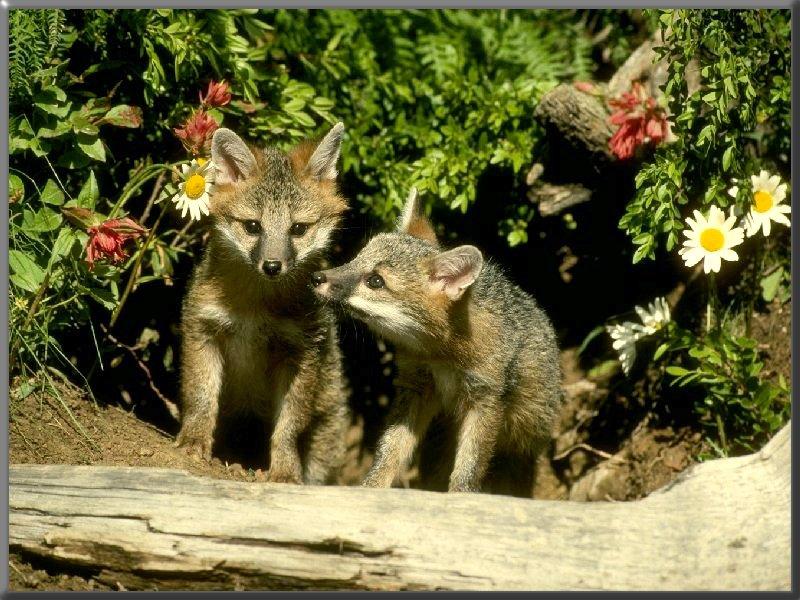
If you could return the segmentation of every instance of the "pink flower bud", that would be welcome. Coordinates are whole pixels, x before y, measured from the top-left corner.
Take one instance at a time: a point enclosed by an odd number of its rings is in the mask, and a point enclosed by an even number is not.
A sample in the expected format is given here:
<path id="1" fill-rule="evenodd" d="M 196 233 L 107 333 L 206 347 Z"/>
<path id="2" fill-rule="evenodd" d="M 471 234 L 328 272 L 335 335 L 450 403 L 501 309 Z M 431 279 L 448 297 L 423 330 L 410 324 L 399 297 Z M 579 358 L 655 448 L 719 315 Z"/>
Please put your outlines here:
<path id="1" fill-rule="evenodd" d="M 208 154 L 210 151 L 211 138 L 214 132 L 219 126 L 216 120 L 203 110 L 198 110 L 184 123 L 183 127 L 174 129 L 174 133 L 182 142 L 187 151 L 191 152 L 195 156 L 202 154 Z"/>
<path id="2" fill-rule="evenodd" d="M 232 97 L 229 86 L 224 80 L 220 82 L 216 82 L 212 80 L 208 86 L 205 96 L 200 91 L 199 96 L 201 104 L 205 107 L 217 107 L 226 105 L 230 102 Z"/>

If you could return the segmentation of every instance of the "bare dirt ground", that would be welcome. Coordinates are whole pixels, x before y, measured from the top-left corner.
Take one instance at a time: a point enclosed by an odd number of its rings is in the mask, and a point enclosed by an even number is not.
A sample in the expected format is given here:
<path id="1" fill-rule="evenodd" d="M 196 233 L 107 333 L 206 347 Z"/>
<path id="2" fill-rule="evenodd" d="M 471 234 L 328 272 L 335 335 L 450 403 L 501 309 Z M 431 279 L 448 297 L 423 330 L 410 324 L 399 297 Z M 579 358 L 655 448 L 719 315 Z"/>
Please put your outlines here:
<path id="1" fill-rule="evenodd" d="M 539 499 L 619 501 L 638 499 L 667 484 L 694 462 L 704 448 L 702 434 L 691 425 L 653 408 L 646 375 L 633 389 L 618 385 L 612 369 L 593 369 L 588 373 L 581 368 L 575 348 L 562 351 L 566 403 L 553 434 L 552 449 L 539 460 L 534 497 Z M 264 469 L 215 459 L 208 463 L 195 459 L 174 446 L 174 437 L 119 406 L 97 404 L 80 389 L 64 381 L 56 381 L 57 396 L 37 379 L 16 380 L 11 385 L 9 453 L 10 463 L 86 464 L 176 468 L 211 477 L 255 482 L 264 480 Z M 26 556 L 10 555 L 10 587 L 15 590 L 78 590 L 109 589 L 92 578 L 91 574 L 62 574 L 55 566 L 31 563 Z M 767 357 L 767 368 L 789 379 L 791 363 L 790 319 L 791 305 L 773 304 L 768 312 L 754 315 L 753 335 L 760 340 Z M 357 485 L 371 464 L 372 455 L 363 443 L 363 422 L 360 418 L 349 428 L 347 461 L 338 481 L 339 485 Z M 407 471 L 403 484 L 414 486 L 417 480 L 415 468 Z"/>

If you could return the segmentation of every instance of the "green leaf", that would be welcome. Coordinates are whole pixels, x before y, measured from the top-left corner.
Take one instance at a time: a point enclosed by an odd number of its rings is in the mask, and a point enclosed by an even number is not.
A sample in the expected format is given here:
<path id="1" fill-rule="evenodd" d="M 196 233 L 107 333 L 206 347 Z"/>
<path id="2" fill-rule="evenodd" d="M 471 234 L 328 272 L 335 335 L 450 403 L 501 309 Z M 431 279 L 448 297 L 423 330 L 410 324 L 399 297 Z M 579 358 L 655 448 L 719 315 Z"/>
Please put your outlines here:
<path id="1" fill-rule="evenodd" d="M 36 292 L 42 283 L 45 277 L 45 271 L 32 259 L 26 254 L 18 250 L 9 250 L 9 266 L 13 274 L 11 278 L 12 282 L 29 292 Z"/>
<path id="2" fill-rule="evenodd" d="M 675 366 L 669 366 L 665 369 L 667 373 L 676 377 L 681 377 L 690 373 L 687 369 L 681 367 Z"/>
<path id="3" fill-rule="evenodd" d="M 68 122 L 62 120 L 58 120 L 53 128 L 41 126 L 35 135 L 40 138 L 52 138 L 59 137 L 69 132 L 71 128 Z"/>
<path id="4" fill-rule="evenodd" d="M 638 248 L 634 254 L 632 261 L 635 264 L 639 262 L 644 258 L 648 256 L 648 253 L 650 249 L 650 245 L 643 245 Z"/>
<path id="5" fill-rule="evenodd" d="M 782 267 L 777 269 L 777 270 L 760 280 L 760 285 L 762 289 L 762 297 L 767 302 L 771 302 L 776 296 L 784 275 Z"/>
<path id="6" fill-rule="evenodd" d="M 62 216 L 51 209 L 47 207 L 43 207 L 35 213 L 29 210 L 23 211 L 23 222 L 21 226 L 22 230 L 28 234 L 35 234 L 43 232 L 53 231 L 59 227 L 63 220 Z"/>
<path id="7" fill-rule="evenodd" d="M 207 111 L 208 115 L 214 119 L 217 123 L 217 124 L 221 126 L 223 122 L 224 117 L 224 113 L 218 109 L 214 108 Z"/>
<path id="8" fill-rule="evenodd" d="M 47 269 L 51 270 L 53 266 L 59 262 L 61 258 L 68 255 L 74 243 L 77 239 L 74 231 L 68 227 L 65 227 L 60 229 L 59 233 L 53 247 L 50 259 L 49 258 Z"/>
<path id="9" fill-rule="evenodd" d="M 729 170 L 734 148 L 733 146 L 729 146 L 725 151 L 722 158 L 722 162 L 723 170 L 727 172 Z"/>
<path id="10" fill-rule="evenodd" d="M 117 304 L 117 299 L 111 290 L 103 288 L 90 288 L 89 291 L 90 295 L 108 310 L 113 310 Z"/>
<path id="11" fill-rule="evenodd" d="M 73 131 L 77 134 L 97 135 L 99 131 L 96 125 L 92 124 L 87 114 L 82 111 L 73 111 L 70 115 L 70 121 Z"/>
<path id="12" fill-rule="evenodd" d="M 527 238 L 524 231 L 517 229 L 510 231 L 507 237 L 507 239 L 510 246 L 513 247 L 525 242 Z"/>
<path id="13" fill-rule="evenodd" d="M 287 103 L 283 106 L 283 110 L 288 113 L 294 113 L 303 109 L 305 105 L 305 101 L 299 98 L 294 98 Z"/>
<path id="14" fill-rule="evenodd" d="M 661 344 L 660 344 L 656 350 L 653 356 L 653 360 L 657 360 L 666 352 L 669 347 L 669 343 L 665 342 Z"/>
<path id="15" fill-rule="evenodd" d="M 102 140 L 98 138 L 84 134 L 80 134 L 78 137 L 78 147 L 89 157 L 101 162 L 105 162 L 106 158 L 105 151 Z"/>
<path id="16" fill-rule="evenodd" d="M 33 101 L 34 105 L 46 113 L 51 114 L 59 118 L 65 118 L 70 111 L 71 103 L 65 102 L 66 97 L 63 91 L 57 88 L 51 86 L 42 90 L 33 97 Z"/>
<path id="17" fill-rule="evenodd" d="M 65 198 L 64 194 L 58 186 L 52 179 L 48 179 L 41 193 L 40 198 L 42 202 L 58 206 L 64 203 Z"/>
<path id="18" fill-rule="evenodd" d="M 84 153 L 77 149 L 73 148 L 62 154 L 56 162 L 56 165 L 70 169 L 79 169 L 83 168 L 89 164 L 92 160 Z"/>
<path id="19" fill-rule="evenodd" d="M 126 105 L 119 105 L 110 109 L 102 119 L 102 122 L 121 127 L 134 128 L 139 128 L 142 124 L 142 111 L 139 107 Z"/>
<path id="20" fill-rule="evenodd" d="M 603 332 L 605 329 L 605 327 L 601 325 L 597 326 L 589 332 L 582 342 L 577 351 L 578 356 L 582 354 L 588 346 L 590 342 Z"/>
<path id="21" fill-rule="evenodd" d="M 24 183 L 20 177 L 12 173 L 13 174 L 9 174 L 8 187 L 8 194 L 10 203 L 18 202 L 24 199 L 25 194 Z"/>
<path id="22" fill-rule="evenodd" d="M 94 210 L 96 202 L 99 197 L 99 188 L 93 171 L 90 171 L 89 176 L 78 196 L 77 201 L 78 206 Z"/>

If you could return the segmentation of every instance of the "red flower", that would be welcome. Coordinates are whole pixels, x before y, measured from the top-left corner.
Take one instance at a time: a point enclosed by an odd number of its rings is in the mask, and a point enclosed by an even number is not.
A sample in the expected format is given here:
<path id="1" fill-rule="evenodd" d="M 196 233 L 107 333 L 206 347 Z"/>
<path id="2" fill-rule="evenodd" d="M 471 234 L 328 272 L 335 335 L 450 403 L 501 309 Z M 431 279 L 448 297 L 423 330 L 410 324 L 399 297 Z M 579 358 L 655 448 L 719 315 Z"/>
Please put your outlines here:
<path id="1" fill-rule="evenodd" d="M 645 143 L 656 145 L 662 142 L 669 132 L 669 125 L 664 112 L 654 99 L 649 97 L 640 83 L 634 82 L 629 92 L 624 92 L 620 98 L 608 101 L 611 107 L 617 109 L 610 118 L 611 123 L 619 126 L 616 132 L 609 141 L 609 147 L 618 159 L 625 160 L 631 158 L 634 154 L 636 148 Z"/>
<path id="2" fill-rule="evenodd" d="M 200 91 L 199 93 L 200 103 L 205 107 L 217 107 L 227 105 L 231 100 L 230 86 L 224 81 L 218 82 L 214 82 L 213 80 L 209 83 L 205 97 Z"/>
<path id="3" fill-rule="evenodd" d="M 135 239 L 145 234 L 147 230 L 128 217 L 107 220 L 99 225 L 87 228 L 89 238 L 86 248 L 86 260 L 91 270 L 96 260 L 104 257 L 114 264 L 126 259 L 127 255 L 123 247 L 126 241 L 130 239 Z"/>
<path id="4" fill-rule="evenodd" d="M 192 115 L 184 124 L 182 128 L 178 128 L 174 129 L 174 133 L 182 142 L 185 148 L 195 156 L 202 154 L 200 153 L 208 154 L 210 147 L 211 137 L 219 125 L 216 120 L 203 110 L 199 110 Z"/>

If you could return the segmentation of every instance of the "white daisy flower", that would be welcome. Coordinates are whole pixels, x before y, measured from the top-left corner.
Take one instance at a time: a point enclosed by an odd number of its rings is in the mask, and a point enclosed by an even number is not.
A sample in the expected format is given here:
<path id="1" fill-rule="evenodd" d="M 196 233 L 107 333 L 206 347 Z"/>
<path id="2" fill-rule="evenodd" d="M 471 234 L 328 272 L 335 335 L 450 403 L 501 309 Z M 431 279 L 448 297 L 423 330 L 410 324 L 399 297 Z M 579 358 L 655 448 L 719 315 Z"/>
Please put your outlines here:
<path id="1" fill-rule="evenodd" d="M 641 339 L 655 333 L 671 320 L 670 310 L 665 298 L 659 296 L 645 308 L 638 306 L 634 307 L 643 324 L 628 321 L 605 327 L 613 341 L 612 347 L 617 351 L 623 370 L 626 375 L 630 372 L 636 357 L 636 343 Z"/>
<path id="2" fill-rule="evenodd" d="M 634 306 L 635 310 L 641 319 L 644 325 L 644 329 L 649 336 L 661 329 L 671 319 L 670 310 L 665 297 L 660 297 L 649 303 L 646 309 L 639 306 Z"/>
<path id="3" fill-rule="evenodd" d="M 623 323 L 607 326 L 606 329 L 613 341 L 612 346 L 617 352 L 624 372 L 627 375 L 630 371 L 634 363 L 636 356 L 636 349 L 635 345 L 638 340 L 647 335 L 644 328 L 639 324 L 631 322 L 623 322 Z"/>
<path id="4" fill-rule="evenodd" d="M 200 220 L 202 215 L 209 215 L 209 200 L 214 188 L 215 167 L 211 161 L 203 158 L 192 159 L 191 164 L 181 166 L 184 181 L 179 186 L 179 192 L 171 199 L 181 211 L 181 216 L 185 217 L 188 212 L 191 219 Z"/>
<path id="5" fill-rule="evenodd" d="M 744 236 L 744 230 L 739 227 L 734 227 L 737 218 L 732 212 L 726 220 L 725 214 L 718 206 L 711 206 L 707 217 L 702 215 L 699 211 L 694 210 L 694 219 L 687 217 L 686 222 L 689 227 L 683 231 L 688 239 L 683 242 L 683 247 L 679 252 L 688 267 L 692 267 L 702 260 L 705 273 L 714 272 L 719 272 L 722 260 L 737 261 L 739 256 L 732 248 L 742 243 Z"/>
<path id="6" fill-rule="evenodd" d="M 770 175 L 766 170 L 762 170 L 758 176 L 751 176 L 752 188 L 752 205 L 745 221 L 746 234 L 749 238 L 761 229 L 764 236 L 770 236 L 771 220 L 790 227 L 790 222 L 786 215 L 791 212 L 790 206 L 782 203 L 786 197 L 787 183 L 782 183 L 779 175 Z"/>

